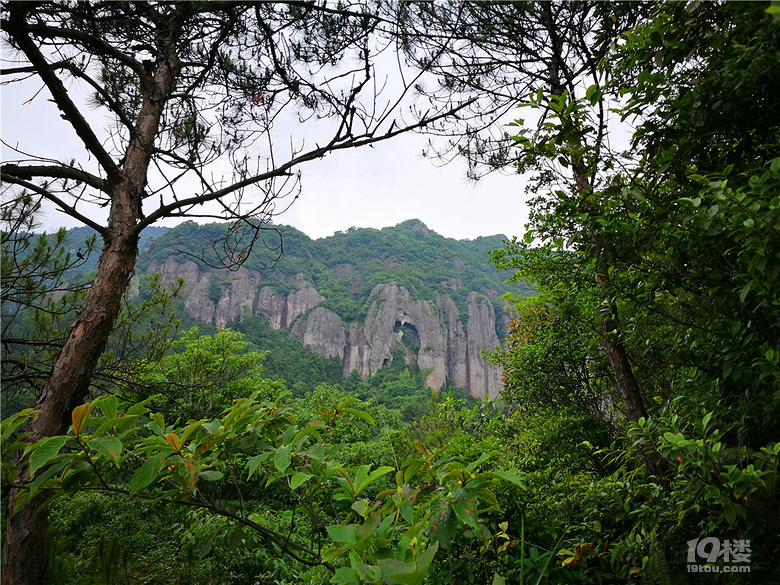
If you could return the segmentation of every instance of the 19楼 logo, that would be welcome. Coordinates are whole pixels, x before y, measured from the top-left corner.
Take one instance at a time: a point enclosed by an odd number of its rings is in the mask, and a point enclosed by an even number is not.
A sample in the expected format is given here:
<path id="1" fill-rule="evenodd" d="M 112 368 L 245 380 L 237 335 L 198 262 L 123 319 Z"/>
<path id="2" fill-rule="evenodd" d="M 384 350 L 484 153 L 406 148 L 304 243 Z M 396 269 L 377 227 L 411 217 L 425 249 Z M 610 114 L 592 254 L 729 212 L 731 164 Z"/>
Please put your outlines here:
<path id="1" fill-rule="evenodd" d="M 750 540 L 721 540 L 715 537 L 706 537 L 688 541 L 687 557 L 688 567 L 688 572 L 750 572 Z"/>

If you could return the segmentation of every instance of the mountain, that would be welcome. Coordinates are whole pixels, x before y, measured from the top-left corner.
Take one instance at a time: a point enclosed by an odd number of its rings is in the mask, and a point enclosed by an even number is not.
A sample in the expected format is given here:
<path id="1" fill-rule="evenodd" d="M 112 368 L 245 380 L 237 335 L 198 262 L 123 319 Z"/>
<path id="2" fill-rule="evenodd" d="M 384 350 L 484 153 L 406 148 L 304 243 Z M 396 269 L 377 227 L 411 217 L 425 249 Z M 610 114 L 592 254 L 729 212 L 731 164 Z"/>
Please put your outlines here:
<path id="1" fill-rule="evenodd" d="M 226 234 L 225 224 L 198 225 L 191 221 L 156 234 L 143 245 L 134 286 L 141 286 L 143 280 L 158 272 L 164 281 L 184 280 L 183 305 L 192 317 L 220 328 L 261 314 L 274 329 L 287 332 L 322 356 L 339 358 L 344 379 L 354 371 L 364 380 L 399 358 L 420 368 L 427 386 L 438 390 L 448 383 L 467 390 L 471 396 L 496 398 L 500 391 L 500 371 L 487 365 L 480 353 L 498 346 L 503 335 L 505 316 L 501 294 L 510 290 L 503 282 L 509 275 L 496 272 L 485 253 L 502 245 L 504 236 L 481 237 L 474 240 L 454 240 L 435 233 L 418 220 L 410 220 L 382 230 L 353 228 L 315 241 L 290 226 L 272 226 L 259 239 L 241 268 L 233 271 L 215 269 L 220 255 L 232 252 L 223 244 L 211 245 Z"/>

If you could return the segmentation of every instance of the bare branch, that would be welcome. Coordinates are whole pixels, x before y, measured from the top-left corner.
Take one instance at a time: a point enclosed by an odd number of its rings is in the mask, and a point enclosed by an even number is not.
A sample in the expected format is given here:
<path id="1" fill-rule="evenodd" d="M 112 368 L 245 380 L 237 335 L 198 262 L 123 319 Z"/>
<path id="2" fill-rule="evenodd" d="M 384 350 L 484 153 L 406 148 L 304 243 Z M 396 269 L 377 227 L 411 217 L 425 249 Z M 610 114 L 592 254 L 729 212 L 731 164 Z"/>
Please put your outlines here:
<path id="1" fill-rule="evenodd" d="M 27 6 L 9 5 L 10 18 L 1 20 L 2 29 L 8 33 L 26 56 L 41 78 L 51 93 L 55 102 L 84 144 L 88 151 L 95 156 L 110 178 L 115 179 L 119 178 L 121 171 L 112 158 L 105 150 L 79 109 L 70 98 L 66 89 L 29 35 L 25 19 Z"/>
<path id="2" fill-rule="evenodd" d="M 77 211 L 75 207 L 69 205 L 52 193 L 44 188 L 24 180 L 8 173 L 3 166 L 2 173 L 2 179 L 22 187 L 38 194 L 57 205 L 63 212 L 90 227 L 103 236 L 106 232 L 106 228 L 95 222 Z"/>

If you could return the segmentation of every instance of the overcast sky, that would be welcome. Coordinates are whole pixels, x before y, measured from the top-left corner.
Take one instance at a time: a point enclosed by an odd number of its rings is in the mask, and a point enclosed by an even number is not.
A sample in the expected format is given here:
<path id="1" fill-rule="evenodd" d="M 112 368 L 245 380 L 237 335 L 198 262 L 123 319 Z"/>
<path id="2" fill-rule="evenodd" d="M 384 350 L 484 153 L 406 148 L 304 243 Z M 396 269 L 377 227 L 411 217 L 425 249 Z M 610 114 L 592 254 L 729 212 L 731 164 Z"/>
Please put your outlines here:
<path id="1" fill-rule="evenodd" d="M 493 174 L 475 183 L 467 181 L 465 164 L 458 159 L 443 167 L 420 155 L 428 138 L 418 135 L 405 135 L 374 146 L 334 153 L 324 159 L 304 164 L 301 196 L 288 211 L 276 219 L 278 223 L 293 225 L 311 237 L 318 238 L 352 227 L 386 227 L 414 218 L 420 219 L 431 229 L 445 236 L 460 239 L 499 234 L 520 236 L 527 219 L 523 178 L 516 175 Z M 36 95 L 38 87 L 28 83 L 2 88 L 2 125 L 3 139 L 27 152 L 44 154 L 64 160 L 81 157 L 83 152 L 69 124 L 60 118 L 46 91 L 41 92 L 30 105 L 23 103 Z M 77 226 L 76 221 L 49 207 L 43 217 L 45 229 Z M 4 149 L 3 160 L 20 158 Z M 92 125 L 101 123 L 100 118 L 91 118 Z"/>

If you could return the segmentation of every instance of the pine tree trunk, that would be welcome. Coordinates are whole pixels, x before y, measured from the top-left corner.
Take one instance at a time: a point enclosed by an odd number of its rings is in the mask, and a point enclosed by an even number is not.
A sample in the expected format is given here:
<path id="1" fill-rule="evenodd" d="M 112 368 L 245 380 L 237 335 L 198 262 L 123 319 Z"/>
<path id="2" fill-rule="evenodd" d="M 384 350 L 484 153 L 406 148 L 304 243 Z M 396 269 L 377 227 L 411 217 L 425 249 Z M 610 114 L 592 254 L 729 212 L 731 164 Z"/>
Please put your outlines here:
<path id="1" fill-rule="evenodd" d="M 134 269 L 138 253 L 138 235 L 136 227 L 141 216 L 141 202 L 151 156 L 165 103 L 172 90 L 179 67 L 176 57 L 173 31 L 166 31 L 170 36 L 169 53 L 158 59 L 155 72 L 144 85 L 144 99 L 126 151 L 121 171 L 112 182 L 110 194 L 111 202 L 107 227 L 103 234 L 104 243 L 95 277 L 84 303 L 55 362 L 36 405 L 38 412 L 31 420 L 27 430 L 30 434 L 28 440 L 34 442 L 46 437 L 65 433 L 70 423 L 72 410 L 86 400 L 97 363 L 105 348 L 121 307 L 122 299 Z M 14 505 L 20 488 L 11 488 L 2 563 L 2 585 L 43 585 L 46 581 L 45 547 L 47 510 L 40 508 L 41 498 L 31 500 L 14 513 Z"/>

